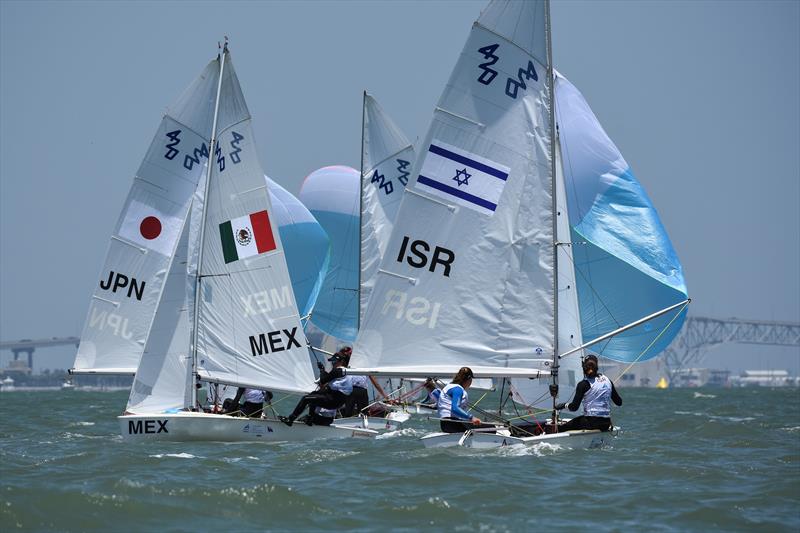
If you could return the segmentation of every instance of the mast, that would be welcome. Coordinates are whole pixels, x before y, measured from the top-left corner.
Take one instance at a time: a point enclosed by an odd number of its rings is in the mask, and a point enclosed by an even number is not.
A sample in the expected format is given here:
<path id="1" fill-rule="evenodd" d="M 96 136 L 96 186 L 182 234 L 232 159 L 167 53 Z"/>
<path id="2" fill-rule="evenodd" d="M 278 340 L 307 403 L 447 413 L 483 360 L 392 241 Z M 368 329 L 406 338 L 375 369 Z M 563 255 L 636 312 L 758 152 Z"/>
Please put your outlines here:
<path id="1" fill-rule="evenodd" d="M 551 369 L 552 381 L 550 392 L 553 402 L 552 420 L 554 428 L 557 428 L 558 420 L 558 414 L 555 408 L 558 391 L 559 350 L 558 341 L 558 312 L 559 308 L 558 297 L 558 243 L 556 163 L 556 138 L 554 76 L 552 56 L 552 41 L 551 24 L 550 1 L 546 0 L 544 5 L 545 11 L 545 27 L 547 58 L 548 62 L 547 69 L 547 83 L 551 98 L 549 114 L 551 126 L 550 134 L 551 180 L 552 196 L 551 213 L 553 224 L 553 287 L 554 324 L 553 329 L 553 363 Z"/>
<path id="2" fill-rule="evenodd" d="M 200 308 L 199 303 L 200 289 L 203 258 L 203 248 L 207 214 L 208 194 L 212 170 L 212 159 L 215 152 L 217 122 L 226 53 L 228 53 L 228 40 L 226 36 L 222 52 L 219 57 L 220 65 L 218 85 L 216 95 L 209 150 L 208 162 L 201 215 L 196 280 L 194 288 L 194 311 L 191 338 L 192 353 L 191 362 L 191 409 L 195 408 L 197 400 L 197 389 L 195 385 L 197 373 L 197 353 L 199 312 Z"/>
<path id="3" fill-rule="evenodd" d="M 362 97 L 362 113 L 361 136 L 360 171 L 359 188 L 359 251 L 358 274 L 358 302 L 357 325 L 356 332 L 360 331 L 361 311 L 361 294 L 362 272 L 363 226 L 364 190 L 364 147 L 365 135 L 366 103 L 367 91 L 364 89 Z"/>

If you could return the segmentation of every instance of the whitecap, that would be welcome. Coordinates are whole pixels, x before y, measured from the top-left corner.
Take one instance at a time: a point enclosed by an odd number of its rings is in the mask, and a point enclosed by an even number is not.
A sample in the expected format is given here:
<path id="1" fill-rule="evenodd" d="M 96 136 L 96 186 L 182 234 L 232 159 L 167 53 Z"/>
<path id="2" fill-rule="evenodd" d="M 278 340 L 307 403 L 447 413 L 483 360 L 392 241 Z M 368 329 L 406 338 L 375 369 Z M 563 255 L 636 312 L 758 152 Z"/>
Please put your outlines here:
<path id="1" fill-rule="evenodd" d="M 408 436 L 412 437 L 419 436 L 426 433 L 420 430 L 412 428 L 404 428 L 396 430 L 387 432 L 380 434 L 375 437 L 377 439 L 387 439 Z"/>
<path id="2" fill-rule="evenodd" d="M 189 453 L 181 452 L 183 453 L 175 453 L 161 454 L 149 455 L 149 457 L 156 458 L 163 458 L 167 457 L 178 458 L 188 459 L 197 458 L 203 458 Z"/>
<path id="3" fill-rule="evenodd" d="M 705 394 L 697 392 L 693 392 L 694 398 L 716 398 L 716 395 L 710 394 Z"/>

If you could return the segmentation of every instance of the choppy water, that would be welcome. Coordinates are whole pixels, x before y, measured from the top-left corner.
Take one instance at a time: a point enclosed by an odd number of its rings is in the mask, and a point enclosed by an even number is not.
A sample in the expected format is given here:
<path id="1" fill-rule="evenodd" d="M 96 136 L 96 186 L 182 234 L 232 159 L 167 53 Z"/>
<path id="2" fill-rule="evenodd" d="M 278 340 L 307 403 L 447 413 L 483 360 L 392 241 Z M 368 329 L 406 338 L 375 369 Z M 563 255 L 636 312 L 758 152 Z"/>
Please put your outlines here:
<path id="1" fill-rule="evenodd" d="M 318 441 L 304 444 L 122 443 L 115 418 L 126 402 L 126 393 L 68 391 L 0 393 L 0 529 L 79 531 L 85 530 L 158 531 L 218 530 L 391 530 L 526 531 L 543 528 L 589 528 L 602 531 L 734 531 L 739 530 L 800 531 L 800 394 L 797 389 L 626 390 L 622 391 L 626 404 L 615 412 L 615 422 L 625 430 L 610 448 L 574 451 L 550 446 L 517 450 L 510 448 L 489 451 L 424 449 L 417 440 L 431 423 L 411 420 L 405 429 L 377 440 Z"/>

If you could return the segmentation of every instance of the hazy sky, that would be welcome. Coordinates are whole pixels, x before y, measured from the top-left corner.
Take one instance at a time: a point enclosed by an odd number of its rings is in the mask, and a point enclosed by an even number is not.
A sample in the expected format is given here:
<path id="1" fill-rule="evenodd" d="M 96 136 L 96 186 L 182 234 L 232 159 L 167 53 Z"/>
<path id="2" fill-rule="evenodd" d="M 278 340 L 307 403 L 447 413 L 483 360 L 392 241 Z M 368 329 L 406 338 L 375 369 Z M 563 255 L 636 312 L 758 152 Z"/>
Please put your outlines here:
<path id="1" fill-rule="evenodd" d="M 486 2 L 0 2 L 0 340 L 79 335 L 112 231 L 133 177 L 165 110 L 216 53 L 218 41 L 226 34 L 254 123 L 262 165 L 268 174 L 296 194 L 303 177 L 319 167 L 333 164 L 360 165 L 361 90 L 368 88 L 411 140 L 424 135 L 435 105 L 475 19 Z M 605 2 L 555 1 L 552 6 L 554 63 L 581 91 L 651 197 L 683 263 L 695 315 L 800 322 L 800 1 Z M 800 354 L 797 349 L 726 345 L 710 353 L 704 365 L 733 368 L 786 368 L 798 373 Z M 37 366 L 70 367 L 75 349 L 37 351 Z M 2 352 L 0 363 L 4 367 L 11 354 Z"/>

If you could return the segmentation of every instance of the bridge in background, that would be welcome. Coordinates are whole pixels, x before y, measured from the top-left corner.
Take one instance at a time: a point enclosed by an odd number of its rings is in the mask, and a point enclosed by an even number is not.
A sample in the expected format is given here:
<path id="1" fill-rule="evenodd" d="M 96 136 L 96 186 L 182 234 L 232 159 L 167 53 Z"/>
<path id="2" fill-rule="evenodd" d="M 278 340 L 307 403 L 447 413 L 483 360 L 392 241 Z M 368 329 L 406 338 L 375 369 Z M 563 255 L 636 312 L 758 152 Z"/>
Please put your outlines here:
<path id="1" fill-rule="evenodd" d="M 672 379 L 679 370 L 697 365 L 711 348 L 726 343 L 794 347 L 800 348 L 800 323 L 746 320 L 738 319 L 719 319 L 689 316 L 680 332 L 663 354 L 667 370 Z"/>
<path id="2" fill-rule="evenodd" d="M 28 339 L 24 339 L 17 341 L 4 341 L 0 342 L 0 350 L 8 349 L 13 352 L 14 361 L 18 360 L 20 355 L 25 354 L 28 359 L 28 368 L 33 370 L 33 354 L 36 348 L 41 348 L 68 345 L 73 345 L 77 348 L 80 341 L 78 337 L 54 337 L 46 339 L 38 339 L 34 340 Z"/>
<path id="3" fill-rule="evenodd" d="M 679 334 L 664 352 L 663 359 L 671 379 L 679 370 L 697 365 L 711 348 L 726 343 L 795 347 L 800 348 L 800 323 L 795 323 L 732 319 L 719 319 L 704 317 L 688 316 Z M 24 353 L 28 358 L 28 368 L 33 369 L 33 352 L 38 348 L 68 345 L 78 346 L 80 339 L 76 337 L 55 337 L 46 339 L 10 341 L 0 342 L 0 350 L 11 350 L 15 361 Z"/>

